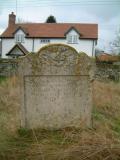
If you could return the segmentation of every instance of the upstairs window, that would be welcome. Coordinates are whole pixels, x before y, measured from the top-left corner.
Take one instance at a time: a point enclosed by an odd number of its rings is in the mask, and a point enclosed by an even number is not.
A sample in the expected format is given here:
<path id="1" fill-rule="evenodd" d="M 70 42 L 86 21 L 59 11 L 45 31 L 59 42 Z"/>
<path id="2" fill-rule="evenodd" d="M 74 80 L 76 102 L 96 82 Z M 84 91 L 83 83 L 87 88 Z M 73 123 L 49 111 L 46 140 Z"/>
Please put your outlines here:
<path id="1" fill-rule="evenodd" d="M 67 42 L 70 43 L 77 44 L 78 42 L 78 36 L 76 35 L 68 35 L 67 38 Z"/>
<path id="2" fill-rule="evenodd" d="M 24 43 L 25 41 L 25 36 L 22 34 L 16 34 L 15 39 L 16 43 Z"/>
<path id="3" fill-rule="evenodd" d="M 67 37 L 67 41 L 68 43 L 72 43 L 72 35 L 68 35 Z"/>

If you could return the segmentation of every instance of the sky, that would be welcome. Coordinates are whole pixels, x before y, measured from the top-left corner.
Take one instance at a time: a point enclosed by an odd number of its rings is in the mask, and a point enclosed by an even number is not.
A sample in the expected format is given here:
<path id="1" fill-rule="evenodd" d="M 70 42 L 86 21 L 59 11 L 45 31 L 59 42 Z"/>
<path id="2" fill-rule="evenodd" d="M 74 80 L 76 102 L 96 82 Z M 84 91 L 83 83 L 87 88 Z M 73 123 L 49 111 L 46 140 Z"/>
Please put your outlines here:
<path id="1" fill-rule="evenodd" d="M 0 34 L 6 29 L 8 22 L 8 15 L 12 12 L 14 12 L 17 16 L 17 20 L 20 19 L 23 21 L 32 22 L 42 22 L 44 23 L 46 19 L 49 15 L 52 15 L 56 17 L 57 22 L 62 23 L 66 22 L 67 23 L 97 23 L 99 27 L 98 33 L 98 47 L 106 51 L 109 51 L 109 42 L 111 42 L 115 39 L 116 33 L 120 26 L 120 0 L 0 0 Z"/>

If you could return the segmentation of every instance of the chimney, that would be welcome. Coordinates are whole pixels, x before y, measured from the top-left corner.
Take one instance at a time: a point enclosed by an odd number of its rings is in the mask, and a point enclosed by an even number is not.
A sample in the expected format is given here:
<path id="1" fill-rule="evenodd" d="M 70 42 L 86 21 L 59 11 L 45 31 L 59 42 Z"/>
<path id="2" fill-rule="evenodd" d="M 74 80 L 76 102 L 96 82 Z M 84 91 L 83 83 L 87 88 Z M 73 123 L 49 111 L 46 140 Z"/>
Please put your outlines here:
<path id="1" fill-rule="evenodd" d="M 15 24 L 16 18 L 16 16 L 13 11 L 10 15 L 9 13 L 9 21 L 8 26 L 14 26 Z"/>

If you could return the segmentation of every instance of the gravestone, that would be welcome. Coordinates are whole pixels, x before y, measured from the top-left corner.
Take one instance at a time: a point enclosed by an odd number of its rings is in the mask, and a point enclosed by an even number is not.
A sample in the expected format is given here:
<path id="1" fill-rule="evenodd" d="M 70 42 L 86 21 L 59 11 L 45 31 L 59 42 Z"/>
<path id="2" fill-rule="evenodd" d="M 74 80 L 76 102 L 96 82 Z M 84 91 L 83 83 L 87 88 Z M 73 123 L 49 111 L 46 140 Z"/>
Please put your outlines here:
<path id="1" fill-rule="evenodd" d="M 22 127 L 33 128 L 56 128 L 54 129 L 73 126 L 76 127 L 81 127 L 82 125 L 89 126 L 91 122 L 92 98 L 92 89 L 91 85 L 92 83 L 91 79 L 92 75 L 92 68 L 93 64 L 90 58 L 84 53 L 78 54 L 76 50 L 66 45 L 58 44 L 50 45 L 42 48 L 37 54 L 30 54 L 20 59 L 19 66 L 19 71 L 21 86 L 21 123 Z"/>

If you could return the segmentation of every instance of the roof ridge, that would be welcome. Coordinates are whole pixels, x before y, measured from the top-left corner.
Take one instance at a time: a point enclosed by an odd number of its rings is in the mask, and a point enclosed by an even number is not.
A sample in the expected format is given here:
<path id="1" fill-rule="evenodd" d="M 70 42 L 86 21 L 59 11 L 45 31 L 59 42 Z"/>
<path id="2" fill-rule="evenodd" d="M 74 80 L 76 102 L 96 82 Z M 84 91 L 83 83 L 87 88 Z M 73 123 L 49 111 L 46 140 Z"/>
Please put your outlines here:
<path id="1" fill-rule="evenodd" d="M 31 24 L 29 25 L 34 24 L 39 24 L 44 25 L 48 24 L 46 25 L 52 25 L 50 24 L 55 25 L 57 24 L 60 25 L 66 24 L 67 26 L 67 24 L 71 25 L 75 24 L 73 25 L 99 25 L 96 23 L 45 23 L 31 22 L 28 22 L 24 23 L 16 23 L 16 25 L 20 25 L 24 24 L 22 25 L 27 24 Z"/>

